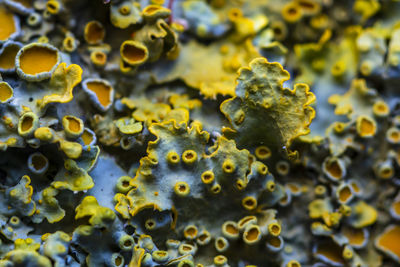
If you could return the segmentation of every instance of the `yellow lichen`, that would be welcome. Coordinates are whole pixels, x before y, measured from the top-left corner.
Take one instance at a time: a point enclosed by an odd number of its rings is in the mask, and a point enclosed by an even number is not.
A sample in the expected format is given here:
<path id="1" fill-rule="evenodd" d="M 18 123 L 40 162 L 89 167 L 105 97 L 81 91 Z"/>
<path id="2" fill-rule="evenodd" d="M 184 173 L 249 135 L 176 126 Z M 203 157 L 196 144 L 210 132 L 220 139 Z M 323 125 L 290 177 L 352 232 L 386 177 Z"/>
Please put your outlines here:
<path id="1" fill-rule="evenodd" d="M 0 26 L 1 24 L 0 33 L 0 41 L 4 41 L 8 39 L 13 34 L 17 31 L 15 19 L 13 13 L 11 12 L 2 5 L 0 5 Z"/>
<path id="2" fill-rule="evenodd" d="M 38 46 L 32 46 L 24 50 L 20 57 L 20 68 L 25 74 L 34 75 L 45 72 L 50 72 L 58 62 L 58 55 L 57 51 L 55 51 L 44 46 Z"/>

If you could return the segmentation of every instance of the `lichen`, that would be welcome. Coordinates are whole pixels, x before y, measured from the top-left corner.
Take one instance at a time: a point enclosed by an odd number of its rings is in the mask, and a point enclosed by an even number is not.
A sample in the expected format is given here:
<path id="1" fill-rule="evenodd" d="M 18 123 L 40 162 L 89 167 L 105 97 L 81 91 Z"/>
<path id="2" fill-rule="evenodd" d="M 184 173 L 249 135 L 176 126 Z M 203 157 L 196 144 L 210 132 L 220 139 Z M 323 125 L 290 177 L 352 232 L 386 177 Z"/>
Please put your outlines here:
<path id="1" fill-rule="evenodd" d="M 0 266 L 133 266 L 137 267 L 154 266 L 202 267 L 207 266 L 280 266 L 284 267 L 319 266 L 396 266 L 400 264 L 400 195 L 399 191 L 400 149 L 400 100 L 398 90 L 400 79 L 400 58 L 399 1 L 358 0 L 346 1 L 299 0 L 239 1 L 213 0 L 104 0 L 89 1 L 33 0 L 0 0 Z"/>

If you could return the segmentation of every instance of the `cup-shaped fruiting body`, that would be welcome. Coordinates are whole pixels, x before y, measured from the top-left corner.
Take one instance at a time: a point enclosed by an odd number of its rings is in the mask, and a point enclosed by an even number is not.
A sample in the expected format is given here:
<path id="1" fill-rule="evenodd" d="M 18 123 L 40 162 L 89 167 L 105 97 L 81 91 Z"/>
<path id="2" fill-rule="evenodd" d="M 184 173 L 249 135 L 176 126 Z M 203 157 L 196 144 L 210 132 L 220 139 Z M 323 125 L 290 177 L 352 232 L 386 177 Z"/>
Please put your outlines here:
<path id="1" fill-rule="evenodd" d="M 123 235 L 119 238 L 118 243 L 118 244 L 121 250 L 126 251 L 131 251 L 135 243 L 135 242 L 132 236 L 128 235 Z"/>
<path id="2" fill-rule="evenodd" d="M 42 22 L 43 21 L 42 16 L 38 13 L 34 12 L 30 14 L 29 15 L 26 20 L 26 22 L 29 26 L 34 27 L 35 27 L 39 26 Z"/>
<path id="3" fill-rule="evenodd" d="M 152 257 L 155 262 L 160 263 L 166 263 L 169 259 L 169 253 L 166 251 L 160 250 L 156 250 L 152 252 Z"/>
<path id="4" fill-rule="evenodd" d="M 26 137 L 30 137 L 33 135 L 39 124 L 39 120 L 36 114 L 32 112 L 26 112 L 19 118 L 18 127 L 18 134 L 23 137 L 26 138 Z"/>
<path id="5" fill-rule="evenodd" d="M 48 142 L 52 141 L 54 136 L 52 130 L 48 127 L 39 127 L 41 128 L 37 128 L 34 133 L 34 137 L 44 142 Z"/>
<path id="6" fill-rule="evenodd" d="M 348 183 L 352 188 L 353 194 L 357 196 L 361 196 L 363 193 L 362 187 L 360 185 L 356 180 L 349 180 Z"/>
<path id="7" fill-rule="evenodd" d="M 242 199 L 242 206 L 247 210 L 254 210 L 257 206 L 257 199 L 252 196 L 247 196 Z"/>
<path id="8" fill-rule="evenodd" d="M 268 168 L 265 164 L 261 163 L 259 164 L 258 164 L 257 168 L 257 172 L 262 175 L 264 175 L 268 174 Z"/>
<path id="9" fill-rule="evenodd" d="M 127 64 L 131 66 L 138 66 L 146 62 L 149 56 L 149 53 L 147 47 L 141 43 L 133 40 L 128 40 L 123 42 L 120 48 L 120 52 L 122 60 Z"/>
<path id="10" fill-rule="evenodd" d="M 235 171 L 236 167 L 234 162 L 230 159 L 226 159 L 223 163 L 222 165 L 222 169 L 224 173 L 229 174 L 233 173 Z"/>
<path id="11" fill-rule="evenodd" d="M 369 234 L 367 229 L 366 228 L 358 229 L 346 226 L 343 226 L 341 230 L 343 235 L 348 239 L 348 244 L 357 249 L 365 247 L 367 245 L 369 238 Z"/>
<path id="12" fill-rule="evenodd" d="M 96 136 L 94 132 L 88 128 L 84 128 L 84 130 L 81 136 L 80 135 L 81 142 L 82 142 L 84 146 L 90 146 L 95 145 L 97 140 Z"/>
<path id="13" fill-rule="evenodd" d="M 349 261 L 352 259 L 353 259 L 354 255 L 354 251 L 352 247 L 348 245 L 345 245 L 343 249 L 342 256 L 344 260 Z"/>
<path id="14" fill-rule="evenodd" d="M 42 153 L 38 152 L 31 154 L 28 158 L 28 169 L 35 174 L 39 175 L 43 175 L 48 169 L 49 165 L 49 162 L 47 158 Z"/>
<path id="15" fill-rule="evenodd" d="M 316 187 L 315 185 L 314 191 L 314 195 L 315 193 L 316 197 L 322 197 L 326 196 L 327 190 L 325 186 L 323 185 L 317 185 Z"/>
<path id="16" fill-rule="evenodd" d="M 74 52 L 77 48 L 78 46 L 78 42 L 75 38 L 75 37 L 71 35 L 67 35 L 64 39 L 62 45 L 63 43 L 63 50 L 69 53 L 70 53 Z"/>
<path id="17" fill-rule="evenodd" d="M 71 115 L 67 115 L 62 118 L 62 124 L 67 138 L 75 139 L 80 137 L 83 133 L 84 129 L 84 125 L 82 120 L 81 119 Z"/>
<path id="18" fill-rule="evenodd" d="M 345 261 L 343 257 L 343 249 L 337 244 L 330 240 L 326 241 L 324 241 L 320 242 L 313 247 L 313 251 L 314 257 L 315 257 L 323 262 L 328 264 L 331 266 L 343 266 L 345 265 Z"/>
<path id="19" fill-rule="evenodd" d="M 283 19 L 288 22 L 290 23 L 294 23 L 299 21 L 302 17 L 302 9 L 296 4 L 298 3 L 290 2 L 286 4 L 285 5 L 281 11 Z"/>
<path id="20" fill-rule="evenodd" d="M 258 217 L 250 215 L 252 216 L 246 216 L 242 218 L 242 219 L 238 221 L 237 225 L 240 231 L 243 231 L 246 227 L 250 225 L 257 224 L 257 218 Z"/>
<path id="21" fill-rule="evenodd" d="M 62 140 L 61 142 L 60 140 L 60 148 L 65 154 L 68 158 L 72 159 L 76 159 L 80 157 L 82 153 L 82 145 L 78 143 L 74 142 L 71 142 Z"/>
<path id="22" fill-rule="evenodd" d="M 292 197 L 291 190 L 289 188 L 285 188 L 284 190 L 284 194 L 279 201 L 279 205 L 284 207 L 289 205 L 291 203 Z"/>
<path id="23" fill-rule="evenodd" d="M 105 52 L 101 51 L 92 51 L 90 55 L 90 59 L 93 64 L 98 67 L 102 67 L 106 65 L 107 61 L 107 54 Z"/>
<path id="24" fill-rule="evenodd" d="M 229 242 L 226 238 L 222 237 L 219 237 L 215 239 L 214 245 L 216 250 L 221 253 L 226 252 L 229 247 Z"/>
<path id="25" fill-rule="evenodd" d="M 336 197 L 339 203 L 345 204 L 350 202 L 352 200 L 353 196 L 353 187 L 348 184 L 342 184 L 337 188 L 336 193 Z"/>
<path id="26" fill-rule="evenodd" d="M 6 103 L 10 101 L 13 97 L 14 92 L 13 91 L 12 87 L 6 82 L 1 81 L 0 84 L 0 103 Z"/>
<path id="27" fill-rule="evenodd" d="M 369 138 L 374 136 L 377 130 L 377 126 L 375 120 L 372 118 L 368 116 L 360 115 L 356 120 L 356 127 L 357 133 L 360 137 L 365 138 Z"/>
<path id="28" fill-rule="evenodd" d="M 400 226 L 398 225 L 391 225 L 387 227 L 386 227 L 382 234 L 377 237 L 375 241 L 375 246 L 381 251 L 393 259 L 398 263 L 400 262 Z"/>
<path id="29" fill-rule="evenodd" d="M 85 79 L 82 84 L 83 90 L 88 94 L 89 98 L 93 104 L 96 108 L 103 112 L 107 111 L 111 106 L 114 100 L 114 89 L 109 82 L 103 79 Z"/>
<path id="30" fill-rule="evenodd" d="M 280 175 L 285 176 L 289 173 L 290 169 L 290 166 L 288 162 L 286 161 L 281 160 L 276 163 L 276 172 Z"/>
<path id="31" fill-rule="evenodd" d="M 193 240 L 197 237 L 198 231 L 197 227 L 194 225 L 189 225 L 187 226 L 186 226 L 183 232 L 184 232 L 184 237 L 189 240 Z"/>
<path id="32" fill-rule="evenodd" d="M 197 160 L 197 153 L 193 150 L 185 150 L 182 154 L 182 159 L 185 164 L 189 165 L 194 164 Z"/>
<path id="33" fill-rule="evenodd" d="M 186 243 L 182 243 L 184 244 L 179 245 L 178 250 L 179 254 L 183 255 L 187 254 L 191 254 L 193 255 L 195 254 L 197 249 L 195 245 L 190 244 Z"/>
<path id="34" fill-rule="evenodd" d="M 228 260 L 224 255 L 218 255 L 214 257 L 214 264 L 217 266 L 223 266 L 227 264 Z"/>
<path id="35" fill-rule="evenodd" d="M 131 177 L 127 176 L 121 176 L 120 179 L 119 177 L 115 186 L 117 192 L 125 194 L 126 193 L 130 190 L 132 189 L 132 185 L 130 183 Z"/>
<path id="36" fill-rule="evenodd" d="M 180 157 L 178 153 L 176 151 L 172 150 L 167 153 L 166 158 L 167 162 L 171 165 L 175 165 L 179 163 L 180 161 Z"/>
<path id="37" fill-rule="evenodd" d="M 319 13 L 321 9 L 321 7 L 319 3 L 313 0 L 295 0 L 296 3 L 301 10 L 302 15 L 307 16 L 313 16 Z"/>
<path id="38" fill-rule="evenodd" d="M 222 232 L 223 236 L 230 240 L 236 240 L 240 237 L 239 236 L 240 231 L 237 223 L 233 221 L 226 221 L 222 226 Z"/>
<path id="39" fill-rule="evenodd" d="M 203 246 L 204 246 L 210 243 L 211 239 L 211 234 L 206 230 L 202 230 L 198 235 L 196 239 L 198 245 Z"/>
<path id="40" fill-rule="evenodd" d="M 329 157 L 324 160 L 323 165 L 323 171 L 325 175 L 333 181 L 337 181 L 343 178 L 346 174 L 346 169 L 345 162 L 342 160 L 336 157 Z"/>
<path id="41" fill-rule="evenodd" d="M 266 245 L 267 249 L 271 251 L 272 252 L 277 252 L 281 250 L 282 250 L 283 246 L 284 246 L 284 242 L 282 237 L 280 236 L 269 236 L 266 241 Z"/>
<path id="42" fill-rule="evenodd" d="M 10 41 L 5 42 L 1 48 L 0 49 L 0 73 L 13 73 L 15 70 L 15 59 L 18 52 L 21 49 L 22 45 L 21 43 L 8 40 Z"/>
<path id="43" fill-rule="evenodd" d="M 111 256 L 111 263 L 112 265 L 110 266 L 116 267 L 120 267 L 124 266 L 125 260 L 123 256 L 119 253 L 113 253 Z"/>
<path id="44" fill-rule="evenodd" d="M 283 21 L 279 20 L 275 20 L 277 21 L 272 21 L 269 27 L 272 30 L 274 37 L 277 41 L 281 41 L 285 39 L 286 38 L 288 33 L 288 29 L 286 25 Z"/>
<path id="45" fill-rule="evenodd" d="M 285 267 L 301 267 L 301 265 L 299 261 L 295 260 L 290 260 L 286 265 Z"/>
<path id="46" fill-rule="evenodd" d="M 183 197 L 187 196 L 190 192 L 190 188 L 188 184 L 188 183 L 181 181 L 179 182 L 177 182 L 174 186 L 174 191 L 177 196 Z"/>
<path id="47" fill-rule="evenodd" d="M 395 127 L 392 127 L 388 129 L 386 133 L 386 139 L 389 143 L 394 144 L 400 144 L 400 131 L 399 129 Z"/>
<path id="48" fill-rule="evenodd" d="M 210 184 L 214 181 L 215 177 L 214 173 L 212 172 L 214 171 L 209 170 L 204 172 L 201 175 L 201 179 L 204 184 Z"/>
<path id="49" fill-rule="evenodd" d="M 62 4 L 57 0 L 49 0 L 46 4 L 46 10 L 49 14 L 54 15 L 59 14 L 61 12 L 62 8 Z"/>
<path id="50" fill-rule="evenodd" d="M 276 188 L 276 185 L 274 181 L 270 180 L 268 181 L 267 182 L 265 186 L 266 188 L 269 192 L 274 192 Z"/>
<path id="51" fill-rule="evenodd" d="M 57 49 L 53 46 L 49 44 L 41 43 L 32 43 L 27 45 L 20 49 L 16 56 L 16 60 L 15 64 L 17 73 L 21 78 L 31 82 L 36 82 L 44 80 L 50 78 L 52 74 L 57 67 L 61 59 L 61 57 Z"/>
<path id="52" fill-rule="evenodd" d="M 178 264 L 177 263 L 177 267 L 195 267 L 195 265 L 193 261 L 193 260 L 185 258 L 181 260 L 180 260 Z"/>
<path id="53" fill-rule="evenodd" d="M 19 226 L 21 222 L 20 218 L 16 216 L 12 216 L 9 221 L 9 224 L 13 227 L 15 228 Z"/>
<path id="54" fill-rule="evenodd" d="M 373 105 L 373 112 L 374 116 L 378 117 L 379 118 L 383 118 L 388 116 L 390 112 L 390 109 L 387 103 L 381 100 L 377 100 Z"/>
<path id="55" fill-rule="evenodd" d="M 249 245 L 253 245 L 258 243 L 261 239 L 262 237 L 262 233 L 260 228 L 258 225 L 252 224 L 254 225 L 248 225 L 245 229 L 242 237 L 244 242 Z"/>
<path id="56" fill-rule="evenodd" d="M 19 21 L 18 17 L 13 14 L 10 10 L 1 5 L 0 8 L 0 23 L 1 27 L 0 36 L 0 44 L 10 39 L 12 39 L 18 36 L 20 32 L 20 28 Z"/>
<path id="57" fill-rule="evenodd" d="M 134 145 L 136 140 L 133 136 L 129 136 L 125 135 L 121 137 L 120 142 L 120 147 L 125 150 L 130 150 Z"/>
<path id="58" fill-rule="evenodd" d="M 394 176 L 395 170 L 391 159 L 386 159 L 388 160 L 378 162 L 374 165 L 374 169 L 373 167 L 376 176 L 381 179 L 386 179 L 384 180 L 390 179 Z"/>
<path id="59" fill-rule="evenodd" d="M 154 219 L 150 218 L 148 219 L 144 222 L 145 229 L 146 228 L 148 230 L 152 230 L 156 229 L 157 225 L 156 221 Z"/>
<path id="60" fill-rule="evenodd" d="M 217 183 L 216 183 L 212 185 L 210 189 L 210 192 L 214 194 L 219 194 L 221 191 L 221 185 Z"/>
<path id="61" fill-rule="evenodd" d="M 303 192 L 304 188 L 302 188 L 299 184 L 295 183 L 288 183 L 284 186 L 290 191 L 290 194 L 294 196 L 299 196 Z"/>
<path id="62" fill-rule="evenodd" d="M 275 236 L 279 236 L 281 232 L 281 225 L 277 222 L 273 222 L 269 224 L 268 225 L 268 231 L 269 235 Z"/>
<path id="63" fill-rule="evenodd" d="M 84 31 L 84 38 L 88 44 L 93 45 L 97 45 L 103 42 L 103 41 L 105 37 L 105 29 L 103 25 L 98 21 L 89 21 L 85 26 Z"/>

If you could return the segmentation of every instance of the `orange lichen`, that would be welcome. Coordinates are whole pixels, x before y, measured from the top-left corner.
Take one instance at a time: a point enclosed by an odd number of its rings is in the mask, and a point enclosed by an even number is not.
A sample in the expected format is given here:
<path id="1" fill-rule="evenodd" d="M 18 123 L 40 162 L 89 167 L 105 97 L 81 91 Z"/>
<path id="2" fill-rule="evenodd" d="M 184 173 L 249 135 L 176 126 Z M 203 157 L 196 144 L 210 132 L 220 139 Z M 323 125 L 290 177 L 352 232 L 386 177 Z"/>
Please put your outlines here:
<path id="1" fill-rule="evenodd" d="M 8 83 L 4 82 L 0 82 L 0 102 L 4 102 L 10 99 L 13 95 L 13 91 L 11 87 L 10 87 Z"/>
<path id="2" fill-rule="evenodd" d="M 86 130 L 85 129 L 81 137 L 83 141 L 84 144 L 87 145 L 91 144 L 93 140 L 93 135 L 89 132 Z"/>
<path id="3" fill-rule="evenodd" d="M 254 224 L 257 222 L 257 217 L 253 216 L 247 216 L 243 218 L 238 222 L 238 225 L 239 229 L 244 229 L 247 225 Z"/>
<path id="4" fill-rule="evenodd" d="M 268 242 L 268 244 L 276 248 L 282 247 L 281 246 L 282 242 L 280 238 L 273 236 L 269 238 L 267 242 Z"/>
<path id="5" fill-rule="evenodd" d="M 397 201 L 392 204 L 392 208 L 395 213 L 400 216 L 400 202 Z"/>
<path id="6" fill-rule="evenodd" d="M 184 230 L 184 236 L 187 238 L 191 240 L 196 238 L 197 234 L 198 234 L 198 230 L 196 226 L 192 225 L 187 226 Z"/>
<path id="7" fill-rule="evenodd" d="M 104 66 L 106 64 L 107 60 L 107 56 L 104 52 L 100 51 L 93 51 L 90 56 L 91 60 L 92 61 L 94 65 L 99 66 Z"/>
<path id="8" fill-rule="evenodd" d="M 376 246 L 383 251 L 392 255 L 395 256 L 398 262 L 400 261 L 400 226 L 397 225 L 393 225 L 386 228 L 383 234 L 378 237 L 376 241 Z"/>
<path id="9" fill-rule="evenodd" d="M 346 203 L 348 199 L 352 196 L 352 192 L 350 188 L 348 186 L 344 186 L 344 187 L 340 189 L 338 193 L 339 197 L 339 200 L 344 203 L 345 201 Z"/>
<path id="10" fill-rule="evenodd" d="M 94 44 L 98 44 L 102 42 L 105 36 L 105 30 L 103 26 L 100 22 L 96 21 L 91 21 L 87 23 L 84 30 L 84 37 L 87 42 L 88 43 L 93 45 Z"/>
<path id="11" fill-rule="evenodd" d="M 258 225 L 251 225 L 245 229 L 245 233 L 244 231 L 243 236 L 244 241 L 248 244 L 253 244 L 260 240 L 261 236 L 261 231 Z"/>
<path id="12" fill-rule="evenodd" d="M 343 227 L 342 230 L 343 235 L 347 237 L 348 240 L 350 245 L 357 247 L 363 246 L 366 240 L 366 237 L 364 233 L 363 229 L 357 229 L 349 227 Z"/>
<path id="13" fill-rule="evenodd" d="M 32 129 L 33 123 L 33 118 L 29 116 L 25 116 L 21 124 L 21 130 L 25 132 L 29 130 L 31 127 Z"/>
<path id="14" fill-rule="evenodd" d="M 12 69 L 15 67 L 15 59 L 18 52 L 20 48 L 16 45 L 9 45 L 11 46 L 6 46 L 3 51 L 0 55 L 0 68 L 5 70 Z M 0 16 L 1 18 L 1 13 Z"/>
<path id="15" fill-rule="evenodd" d="M 79 121 L 76 118 L 70 117 L 67 118 L 68 122 L 68 126 L 69 130 L 73 132 L 77 132 L 81 131 L 81 125 Z"/>
<path id="16" fill-rule="evenodd" d="M 237 235 L 239 232 L 238 228 L 236 227 L 237 226 L 231 223 L 226 223 L 228 224 L 224 224 L 223 229 L 226 232 L 232 235 Z"/>
<path id="17" fill-rule="evenodd" d="M 13 34 L 17 31 L 17 29 L 15 25 L 15 20 L 13 14 L 9 10 L 2 6 L 0 6 L 0 26 L 1 24 L 0 31 L 0 41 L 4 41 L 8 39 Z"/>
<path id="18" fill-rule="evenodd" d="M 390 111 L 390 109 L 388 105 L 383 101 L 379 100 L 380 101 L 375 102 L 373 106 L 373 112 L 375 116 L 379 117 L 383 117 L 388 115 Z"/>
<path id="19" fill-rule="evenodd" d="M 110 94 L 112 87 L 102 82 L 98 81 L 91 81 L 86 84 L 87 88 L 96 94 L 97 98 L 101 105 L 105 108 L 109 105 L 111 101 Z"/>
<path id="20" fill-rule="evenodd" d="M 26 74 L 35 75 L 39 73 L 48 72 L 52 70 L 57 63 L 58 59 L 57 51 L 48 48 L 43 46 L 31 46 L 23 51 L 20 57 L 20 67 L 22 71 Z"/>
<path id="21" fill-rule="evenodd" d="M 324 163 L 324 166 L 325 170 L 329 176 L 335 179 L 341 179 L 343 175 L 343 171 L 341 166 L 338 160 L 336 159 L 330 159 Z"/>
<path id="22" fill-rule="evenodd" d="M 122 44 L 120 49 L 120 53 L 124 62 L 131 65 L 137 65 L 143 63 L 147 60 L 148 56 L 148 51 L 146 47 L 140 43 L 135 41 L 129 40 L 127 41 L 126 41 Z"/>
<path id="23" fill-rule="evenodd" d="M 318 244 L 316 251 L 316 254 L 318 254 L 324 257 L 330 261 L 336 264 L 345 264 L 345 262 L 342 256 L 342 249 L 336 244 L 331 241 L 331 242 L 322 243 Z"/>
<path id="24" fill-rule="evenodd" d="M 366 116 L 359 116 L 356 121 L 357 125 L 356 124 L 357 133 L 362 137 L 371 137 L 375 135 L 377 127 L 375 122 L 373 119 Z"/>

